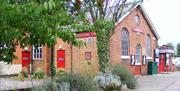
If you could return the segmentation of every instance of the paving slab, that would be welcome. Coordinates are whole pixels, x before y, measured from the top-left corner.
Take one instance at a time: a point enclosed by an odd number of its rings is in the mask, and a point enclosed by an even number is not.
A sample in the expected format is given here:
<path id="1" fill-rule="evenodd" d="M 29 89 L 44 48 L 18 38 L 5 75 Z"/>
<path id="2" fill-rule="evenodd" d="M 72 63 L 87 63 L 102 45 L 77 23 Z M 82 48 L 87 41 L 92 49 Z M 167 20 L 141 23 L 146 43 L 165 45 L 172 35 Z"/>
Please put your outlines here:
<path id="1" fill-rule="evenodd" d="M 0 91 L 9 90 L 22 89 L 31 88 L 31 87 L 39 85 L 43 83 L 43 80 L 36 80 L 30 81 L 32 80 L 26 80 L 22 81 L 18 80 L 6 79 L 0 78 Z"/>
<path id="2" fill-rule="evenodd" d="M 176 71 L 178 72 L 170 72 L 162 74 L 150 75 L 141 76 L 137 78 L 138 84 L 137 88 L 134 90 L 131 91 L 180 91 L 180 71 Z"/>

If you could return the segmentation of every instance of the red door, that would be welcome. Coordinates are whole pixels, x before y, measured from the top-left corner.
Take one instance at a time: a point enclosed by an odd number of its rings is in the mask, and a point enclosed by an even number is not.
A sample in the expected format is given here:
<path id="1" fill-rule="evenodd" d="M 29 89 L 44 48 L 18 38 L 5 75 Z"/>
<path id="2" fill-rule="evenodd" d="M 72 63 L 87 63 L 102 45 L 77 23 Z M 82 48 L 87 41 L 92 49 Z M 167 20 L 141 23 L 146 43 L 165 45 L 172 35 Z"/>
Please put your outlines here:
<path id="1" fill-rule="evenodd" d="M 163 72 L 164 72 L 165 62 L 165 55 L 163 54 L 161 54 L 160 57 L 158 70 L 160 73 Z"/>
<path id="2" fill-rule="evenodd" d="M 30 68 L 30 52 L 28 51 L 23 51 L 22 54 L 22 67 L 26 67 L 28 70 L 29 72 Z"/>
<path id="3" fill-rule="evenodd" d="M 134 75 L 140 75 L 141 73 L 141 65 L 135 65 L 135 68 Z"/>
<path id="4" fill-rule="evenodd" d="M 65 68 L 65 51 L 63 50 L 58 50 L 57 53 L 57 68 Z"/>

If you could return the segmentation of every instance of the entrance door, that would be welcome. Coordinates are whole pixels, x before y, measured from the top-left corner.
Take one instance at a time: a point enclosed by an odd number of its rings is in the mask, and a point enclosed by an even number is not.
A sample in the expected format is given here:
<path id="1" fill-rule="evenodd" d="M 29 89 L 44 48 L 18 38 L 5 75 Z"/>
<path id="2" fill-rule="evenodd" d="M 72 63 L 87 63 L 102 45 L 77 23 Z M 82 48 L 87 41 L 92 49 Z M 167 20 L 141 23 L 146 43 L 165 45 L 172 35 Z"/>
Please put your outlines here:
<path id="1" fill-rule="evenodd" d="M 134 75 L 141 75 L 141 65 L 137 65 L 136 64 L 135 69 Z"/>
<path id="2" fill-rule="evenodd" d="M 26 67 L 28 70 L 29 72 L 30 70 L 30 52 L 28 51 L 23 51 L 22 54 L 22 67 Z"/>
<path id="3" fill-rule="evenodd" d="M 58 50 L 57 53 L 57 68 L 65 68 L 65 50 Z"/>
<path id="4" fill-rule="evenodd" d="M 141 75 L 141 62 L 142 64 L 141 59 L 141 53 L 142 55 L 141 49 L 141 45 L 139 43 L 136 47 L 135 61 L 135 70 L 134 74 L 137 75 Z"/>
<path id="5" fill-rule="evenodd" d="M 159 65 L 158 69 L 160 73 L 163 72 L 164 72 L 165 60 L 165 55 L 164 54 L 160 54 Z"/>

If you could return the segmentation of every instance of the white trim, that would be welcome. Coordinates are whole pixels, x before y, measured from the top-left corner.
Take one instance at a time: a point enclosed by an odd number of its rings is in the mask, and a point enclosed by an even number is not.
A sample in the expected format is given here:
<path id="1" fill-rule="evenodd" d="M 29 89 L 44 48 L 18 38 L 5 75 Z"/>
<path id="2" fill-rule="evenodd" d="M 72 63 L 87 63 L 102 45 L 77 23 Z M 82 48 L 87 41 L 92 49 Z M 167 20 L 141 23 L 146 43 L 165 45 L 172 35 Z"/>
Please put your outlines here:
<path id="1" fill-rule="evenodd" d="M 141 63 L 135 63 L 135 65 L 141 65 Z"/>
<path id="2" fill-rule="evenodd" d="M 130 56 L 121 56 L 121 59 L 130 59 Z"/>
<path id="3" fill-rule="evenodd" d="M 152 59 L 152 57 L 148 57 L 145 59 L 150 60 Z"/>
<path id="4" fill-rule="evenodd" d="M 40 57 L 39 58 L 36 57 L 35 59 L 34 54 L 35 51 L 34 50 L 35 48 L 33 44 L 33 53 L 32 52 L 33 60 L 42 60 L 43 57 L 43 47 L 42 46 L 39 46 L 37 48 L 39 51 L 40 52 L 40 50 L 39 50 L 41 48 L 42 51 L 41 51 L 41 53 L 38 53 L 39 56 L 41 54 L 41 58 Z M 36 54 L 37 54 L 37 53 Z"/>
<path id="5" fill-rule="evenodd" d="M 115 23 L 115 25 L 119 25 L 117 24 L 120 23 L 123 19 L 124 21 L 124 17 L 125 19 L 134 9 L 140 5 L 140 3 L 139 3 L 136 5 L 131 9 L 124 15 L 118 20 L 119 21 Z"/>
<path id="6" fill-rule="evenodd" d="M 149 25 L 150 25 L 151 30 L 157 39 L 157 40 L 161 38 L 160 37 L 156 29 L 151 20 L 146 11 L 141 3 L 139 3 L 130 10 L 128 11 L 130 12 L 128 12 L 119 19 L 118 22 L 115 23 L 115 26 L 119 25 L 117 24 L 119 23 L 125 19 L 133 10 L 139 6 L 140 6 L 141 9 L 139 10 L 142 11 L 143 15 L 144 15 L 146 20 L 148 24 Z"/>

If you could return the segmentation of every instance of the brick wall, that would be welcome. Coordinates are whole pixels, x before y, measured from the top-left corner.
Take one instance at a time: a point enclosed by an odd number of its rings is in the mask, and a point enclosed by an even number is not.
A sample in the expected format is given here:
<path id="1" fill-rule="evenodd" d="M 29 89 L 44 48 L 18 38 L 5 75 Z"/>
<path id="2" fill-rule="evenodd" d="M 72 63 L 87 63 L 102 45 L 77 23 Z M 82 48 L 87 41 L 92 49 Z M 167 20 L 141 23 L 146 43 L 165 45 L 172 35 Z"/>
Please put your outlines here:
<path id="1" fill-rule="evenodd" d="M 157 41 L 156 41 L 154 36 L 150 29 L 150 28 L 141 12 L 137 7 L 136 9 L 131 12 L 128 16 L 124 18 L 124 20 L 118 23 L 115 29 L 115 33 L 114 34 L 110 39 L 110 60 L 111 64 L 122 64 L 126 66 L 135 74 L 139 74 L 138 71 L 140 71 L 140 74 L 147 74 L 147 63 L 146 65 L 136 66 L 131 66 L 130 63 L 130 58 L 128 59 L 121 59 L 121 31 L 124 26 L 128 29 L 129 37 L 129 56 L 131 55 L 135 55 L 136 50 L 135 49 L 138 43 L 139 44 L 141 45 L 141 55 L 146 55 L 146 40 L 147 34 L 149 34 L 151 38 L 152 50 L 152 58 L 154 57 L 153 52 L 156 47 Z M 89 44 L 86 46 L 79 48 L 75 47 L 64 42 L 60 39 L 57 39 L 57 43 L 54 47 L 55 49 L 54 53 L 55 67 L 57 67 L 57 51 L 60 50 L 64 50 L 65 52 L 65 66 L 64 70 L 68 72 L 85 73 L 93 74 L 98 72 L 99 67 L 98 62 L 97 47 L 96 42 L 96 37 L 92 37 L 93 42 Z M 50 54 L 50 50 L 51 49 L 44 45 L 43 50 L 43 58 L 40 60 L 34 60 L 34 64 L 33 69 L 40 68 L 46 72 L 48 73 L 49 72 L 50 58 L 51 52 Z M 135 14 L 136 16 L 138 14 L 140 17 L 140 24 L 139 26 L 142 31 L 143 29 L 143 33 L 137 34 L 137 32 L 131 30 L 136 26 L 136 24 L 134 18 Z M 17 47 L 15 54 L 17 55 L 18 59 L 13 59 L 13 64 L 22 64 L 21 57 L 23 49 Z M 91 59 L 86 59 L 85 54 L 87 52 L 91 52 Z M 82 38 L 78 38 L 81 40 L 85 42 L 86 42 L 88 37 L 84 37 Z M 29 50 L 32 54 L 31 46 Z"/>
<path id="2" fill-rule="evenodd" d="M 139 44 L 141 45 L 141 55 L 146 55 L 146 40 L 147 34 L 149 34 L 151 38 L 152 54 L 152 58 L 154 57 L 153 52 L 156 47 L 155 38 L 153 34 L 150 29 L 150 28 L 145 19 L 143 15 L 139 9 L 137 8 L 131 12 L 128 16 L 124 18 L 124 20 L 118 23 L 115 29 L 115 33 L 114 34 L 111 38 L 110 41 L 110 59 L 112 64 L 116 64 L 120 63 L 127 66 L 135 75 L 137 73 L 138 69 L 137 67 L 133 66 L 130 65 L 130 58 L 128 59 L 121 59 L 121 31 L 123 27 L 127 28 L 128 29 L 129 37 L 129 56 L 131 55 L 135 55 L 136 51 L 136 47 L 138 43 Z M 142 31 L 143 29 L 143 33 L 137 34 L 138 33 L 132 30 L 136 25 L 135 19 L 133 18 L 137 15 L 141 16 L 140 17 L 140 24 L 139 26 Z M 147 64 L 145 65 L 141 65 L 141 70 L 140 68 L 141 74 L 147 74 Z M 142 59 L 141 62 L 142 64 Z"/>

